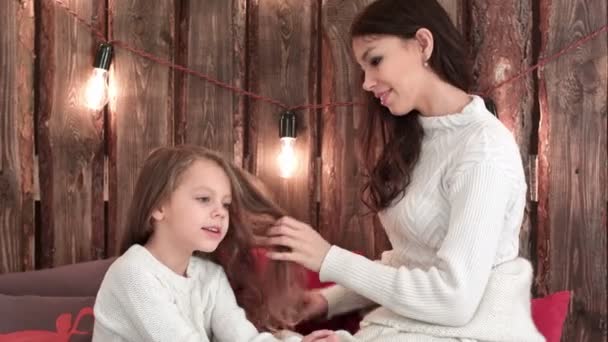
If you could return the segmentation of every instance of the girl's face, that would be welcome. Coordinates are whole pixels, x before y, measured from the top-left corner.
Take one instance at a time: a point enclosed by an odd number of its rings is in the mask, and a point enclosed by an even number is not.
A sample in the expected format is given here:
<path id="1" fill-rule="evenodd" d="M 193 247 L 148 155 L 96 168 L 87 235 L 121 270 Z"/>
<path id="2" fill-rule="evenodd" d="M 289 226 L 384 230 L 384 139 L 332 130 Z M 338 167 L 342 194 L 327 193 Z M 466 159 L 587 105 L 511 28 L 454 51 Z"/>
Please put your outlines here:
<path id="1" fill-rule="evenodd" d="M 430 68 L 424 65 L 427 58 L 423 47 L 416 38 L 405 40 L 396 36 L 384 35 L 377 36 L 369 36 L 355 37 L 352 42 L 352 49 L 357 62 L 361 67 L 364 73 L 363 89 L 373 93 L 375 97 L 379 99 L 382 105 L 388 108 L 393 115 L 401 116 L 408 113 L 419 106 L 420 90 L 425 88 L 426 80 L 430 72 Z"/>
<path id="2" fill-rule="evenodd" d="M 156 222 L 155 230 L 162 229 L 164 238 L 169 237 L 176 246 L 183 246 L 190 251 L 200 251 L 209 253 L 214 251 L 225 236 L 229 225 L 229 207 L 231 203 L 231 183 L 223 169 L 213 161 L 205 160 L 197 160 L 179 177 L 177 187 L 166 202 L 154 211 L 152 215 Z"/>

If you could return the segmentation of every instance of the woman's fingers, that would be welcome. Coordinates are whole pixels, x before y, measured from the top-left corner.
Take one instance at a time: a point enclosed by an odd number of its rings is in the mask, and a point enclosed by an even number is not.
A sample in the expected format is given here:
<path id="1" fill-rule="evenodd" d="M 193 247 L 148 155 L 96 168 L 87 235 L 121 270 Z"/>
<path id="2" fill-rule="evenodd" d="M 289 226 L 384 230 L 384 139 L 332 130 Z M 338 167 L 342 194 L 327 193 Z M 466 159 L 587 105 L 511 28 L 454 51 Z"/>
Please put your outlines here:
<path id="1" fill-rule="evenodd" d="M 293 237 L 298 235 L 298 231 L 292 227 L 290 226 L 284 225 L 280 224 L 282 225 L 277 225 L 270 227 L 266 233 L 267 236 L 277 236 L 282 235 L 291 236 Z"/>
<path id="2" fill-rule="evenodd" d="M 298 244 L 298 240 L 297 240 L 292 237 L 284 235 L 280 235 L 282 236 L 275 236 L 269 237 L 265 239 L 265 244 L 269 246 L 279 246 L 288 247 L 292 249 L 294 249 Z"/>
<path id="3" fill-rule="evenodd" d="M 298 230 L 312 229 L 310 226 L 289 216 L 285 216 L 276 221 L 276 225 L 282 225 Z"/>
<path id="4" fill-rule="evenodd" d="M 286 261 L 297 262 L 295 263 L 301 264 L 303 258 L 299 257 L 300 256 L 296 253 L 292 252 L 279 252 L 267 251 L 266 256 L 270 259 L 275 260 Z"/>

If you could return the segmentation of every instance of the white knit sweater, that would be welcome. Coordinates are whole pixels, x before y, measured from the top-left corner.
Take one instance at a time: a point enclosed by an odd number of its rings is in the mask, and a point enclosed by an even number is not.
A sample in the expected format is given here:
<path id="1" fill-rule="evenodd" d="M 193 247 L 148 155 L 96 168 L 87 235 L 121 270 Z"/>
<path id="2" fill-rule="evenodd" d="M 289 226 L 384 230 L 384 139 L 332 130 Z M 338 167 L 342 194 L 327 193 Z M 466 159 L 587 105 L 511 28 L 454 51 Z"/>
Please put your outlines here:
<path id="1" fill-rule="evenodd" d="M 253 325 L 246 318 L 244 311 L 238 306 L 233 292 L 222 268 L 218 264 L 192 256 L 187 269 L 187 277 L 183 277 L 175 273 L 160 262 L 143 247 L 139 245 L 134 245 L 111 265 L 105 276 L 97 296 L 94 308 L 95 321 L 93 341 L 106 342 L 138 341 L 147 342 L 155 341 L 164 342 L 205 342 L 214 341 L 229 342 L 242 341 L 261 342 L 280 341 L 268 333 L 259 333 Z M 286 341 L 301 341 L 300 337 L 290 337 Z"/>
<path id="2" fill-rule="evenodd" d="M 421 154 L 405 196 L 378 215 L 394 248 L 384 253 L 380 262 L 373 262 L 363 257 L 333 246 L 323 262 L 320 275 L 322 281 L 333 281 L 340 285 L 324 290 L 331 316 L 378 303 L 381 307 L 365 317 L 362 325 L 384 325 L 397 328 L 401 331 L 428 334 L 432 336 L 467 338 L 488 341 L 544 341 L 532 322 L 530 310 L 530 290 L 532 271 L 528 262 L 518 258 L 519 234 L 525 203 L 526 185 L 520 154 L 512 134 L 487 110 L 481 97 L 473 96 L 473 100 L 459 113 L 435 117 L 419 117 L 425 133 Z"/>

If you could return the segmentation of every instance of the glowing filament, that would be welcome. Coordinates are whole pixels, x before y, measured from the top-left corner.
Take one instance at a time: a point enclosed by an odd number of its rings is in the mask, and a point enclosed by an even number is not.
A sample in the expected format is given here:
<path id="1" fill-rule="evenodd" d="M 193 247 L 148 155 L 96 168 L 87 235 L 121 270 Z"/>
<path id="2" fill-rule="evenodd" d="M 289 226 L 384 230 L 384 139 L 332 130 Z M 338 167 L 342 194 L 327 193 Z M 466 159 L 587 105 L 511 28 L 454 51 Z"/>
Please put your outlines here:
<path id="1" fill-rule="evenodd" d="M 277 158 L 281 178 L 291 178 L 297 168 L 297 158 L 295 152 L 295 138 L 288 137 L 284 137 L 280 139 L 281 148 Z"/>

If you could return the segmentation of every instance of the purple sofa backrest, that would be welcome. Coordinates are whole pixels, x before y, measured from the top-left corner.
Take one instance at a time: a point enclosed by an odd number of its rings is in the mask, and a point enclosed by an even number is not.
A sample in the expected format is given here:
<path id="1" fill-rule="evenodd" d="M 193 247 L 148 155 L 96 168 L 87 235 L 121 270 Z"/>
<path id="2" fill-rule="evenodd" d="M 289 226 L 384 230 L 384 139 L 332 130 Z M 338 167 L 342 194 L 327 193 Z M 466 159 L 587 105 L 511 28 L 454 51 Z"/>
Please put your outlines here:
<path id="1" fill-rule="evenodd" d="M 105 273 L 115 258 L 100 260 L 62 266 L 50 269 L 4 274 L 0 275 L 0 294 L 11 295 L 25 295 L 73 297 L 95 296 L 103 279 Z"/>

